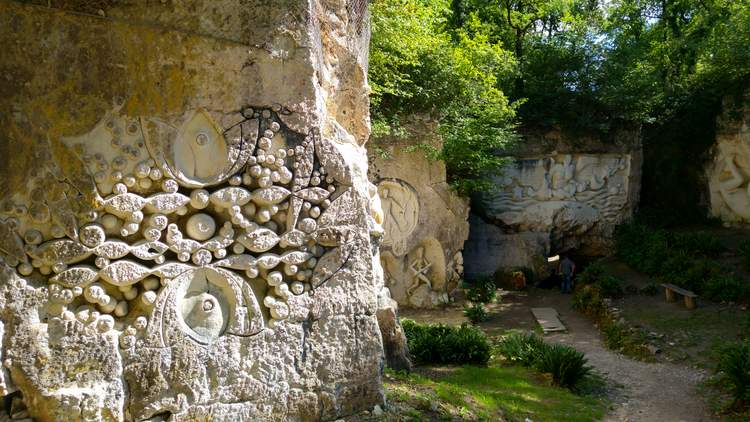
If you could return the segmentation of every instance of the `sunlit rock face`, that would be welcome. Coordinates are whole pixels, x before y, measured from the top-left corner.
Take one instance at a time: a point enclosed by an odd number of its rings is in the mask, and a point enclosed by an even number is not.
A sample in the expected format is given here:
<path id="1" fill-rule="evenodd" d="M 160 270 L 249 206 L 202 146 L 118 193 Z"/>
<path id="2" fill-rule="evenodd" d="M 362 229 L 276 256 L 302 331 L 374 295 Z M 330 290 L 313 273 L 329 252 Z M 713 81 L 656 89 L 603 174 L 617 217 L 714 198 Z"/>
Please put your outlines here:
<path id="1" fill-rule="evenodd" d="M 439 147 L 439 140 L 434 122 L 418 120 L 409 123 L 411 132 L 418 133 L 420 137 L 409 142 L 395 142 L 383 139 L 373 139 L 368 146 L 370 157 L 370 179 L 377 187 L 383 213 L 384 236 L 381 245 L 381 260 L 386 284 L 392 297 L 401 306 L 420 308 L 431 308 L 449 303 L 451 294 L 457 287 L 463 272 L 463 245 L 468 236 L 468 200 L 458 195 L 447 183 L 445 164 L 441 161 L 428 159 L 424 150 L 412 148 L 416 142 L 425 142 Z"/>
<path id="2" fill-rule="evenodd" d="M 0 243 L 0 395 L 10 395 L 16 409 L 40 421 L 213 420 L 217 421 L 296 420 L 331 420 L 383 402 L 380 374 L 384 357 L 376 313 L 384 282 L 376 248 L 382 233 L 377 187 L 367 180 L 367 156 L 363 145 L 369 133 L 366 76 L 367 26 L 366 3 L 284 1 L 276 3 L 192 1 L 117 6 L 89 17 L 88 10 L 60 10 L 10 2 L 0 4 L 0 37 L 6 49 L 0 104 Z"/>
<path id="3" fill-rule="evenodd" d="M 481 195 L 475 203 L 476 218 L 472 219 L 472 231 L 467 249 L 467 272 L 474 274 L 493 272 L 491 267 L 500 268 L 527 267 L 538 273 L 546 273 L 545 255 L 569 252 L 582 255 L 598 256 L 611 252 L 614 228 L 631 217 L 636 207 L 640 188 L 641 151 L 638 134 L 630 132 L 619 134 L 611 139 L 567 138 L 555 132 L 543 135 L 531 133 L 514 154 L 514 161 L 495 177 L 496 189 Z M 489 250 L 496 259 L 490 262 L 482 257 L 481 250 Z M 520 242 L 517 250 L 512 250 L 512 242 Z"/>
<path id="4" fill-rule="evenodd" d="M 720 218 L 728 226 L 745 226 L 750 223 L 750 105 L 750 97 L 746 96 L 743 101 L 736 101 L 728 99 L 724 102 L 724 111 L 717 121 L 716 141 L 711 152 L 711 159 L 706 168 L 706 173 L 710 198 L 710 207 L 712 216 Z"/>

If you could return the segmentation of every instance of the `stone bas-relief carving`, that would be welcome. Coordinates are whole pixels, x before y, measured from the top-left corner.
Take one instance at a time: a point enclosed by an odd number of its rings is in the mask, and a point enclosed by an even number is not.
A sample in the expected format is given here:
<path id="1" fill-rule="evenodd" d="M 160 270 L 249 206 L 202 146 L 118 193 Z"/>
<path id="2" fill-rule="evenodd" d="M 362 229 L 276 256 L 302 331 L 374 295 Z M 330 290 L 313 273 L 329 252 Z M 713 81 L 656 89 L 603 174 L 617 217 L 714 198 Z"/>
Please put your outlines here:
<path id="1" fill-rule="evenodd" d="M 381 244 L 392 249 L 396 253 L 402 256 L 405 252 L 407 240 L 414 230 L 418 222 L 419 216 L 419 203 L 416 191 L 407 183 L 401 180 L 396 179 L 392 180 L 382 180 L 377 185 L 384 216 L 383 226 L 385 235 Z"/>
<path id="2" fill-rule="evenodd" d="M 384 238 L 381 244 L 385 250 L 381 255 L 381 262 L 383 267 L 386 285 L 390 290 L 391 295 L 403 305 L 417 307 L 432 307 L 450 302 L 449 294 L 456 286 L 461 275 L 460 267 L 454 263 L 446 267 L 443 247 L 435 238 L 425 238 L 416 246 L 409 250 L 409 246 L 413 241 L 412 235 L 419 219 L 419 206 L 416 191 L 403 180 L 383 180 L 378 185 L 379 196 L 384 205 Z M 460 257 L 460 251 L 455 256 Z"/>
<path id="3" fill-rule="evenodd" d="M 392 297 L 399 305 L 420 308 L 430 308 L 451 302 L 450 294 L 458 285 L 463 273 L 463 258 L 461 252 L 464 241 L 468 235 L 468 206 L 466 201 L 455 194 L 446 183 L 444 163 L 427 161 L 423 153 L 400 146 L 390 146 L 388 157 L 372 156 L 371 179 L 377 184 L 379 197 L 382 202 L 384 236 L 381 246 L 381 260 L 386 285 Z"/>
<path id="4" fill-rule="evenodd" d="M 368 216 L 359 213 L 371 199 L 360 197 L 350 168 L 334 141 L 296 132 L 284 125 L 285 110 L 278 107 L 226 114 L 195 110 L 173 118 L 131 118 L 113 110 L 89 134 L 63 139 L 90 174 L 96 188 L 89 205 L 80 200 L 81 192 L 67 180 L 57 180 L 52 169 L 40 168 L 29 184 L 30 190 L 5 200 L 0 219 L 0 254 L 4 262 L 0 295 L 4 332 L 0 393 L 6 395 L 19 388 L 36 402 L 29 409 L 39 420 L 67 420 L 73 413 L 86 420 L 142 420 L 166 414 L 187 420 L 208 416 L 219 406 L 237 407 L 236 420 L 250 420 L 274 413 L 274 400 L 296 400 L 313 406 L 316 401 L 300 382 L 306 377 L 312 379 L 310 361 L 325 352 L 309 345 L 316 291 L 338 276 L 337 289 L 369 251 Z M 301 345 L 279 344 L 276 336 L 301 339 Z M 273 366 L 283 364 L 296 368 L 294 377 Z M 341 333 L 320 331 L 332 341 Z"/>
<path id="5" fill-rule="evenodd" d="M 608 238 L 607 233 L 629 216 L 630 198 L 629 187 L 631 160 L 629 154 L 558 154 L 543 158 L 520 160 L 497 178 L 498 192 L 482 196 L 482 204 L 486 216 L 515 232 L 538 232 L 549 233 L 552 249 L 557 252 L 583 247 L 595 250 L 599 241 L 582 240 L 595 231 L 594 237 Z"/>
<path id="6" fill-rule="evenodd" d="M 711 214 L 719 218 L 728 226 L 736 225 L 743 226 L 750 224 L 750 131 L 748 127 L 748 108 L 745 104 L 739 119 L 730 112 L 726 112 L 718 119 L 717 138 L 712 152 L 713 160 L 705 167 L 710 195 Z M 729 101 L 725 101 L 725 108 L 730 109 L 736 106 Z"/>

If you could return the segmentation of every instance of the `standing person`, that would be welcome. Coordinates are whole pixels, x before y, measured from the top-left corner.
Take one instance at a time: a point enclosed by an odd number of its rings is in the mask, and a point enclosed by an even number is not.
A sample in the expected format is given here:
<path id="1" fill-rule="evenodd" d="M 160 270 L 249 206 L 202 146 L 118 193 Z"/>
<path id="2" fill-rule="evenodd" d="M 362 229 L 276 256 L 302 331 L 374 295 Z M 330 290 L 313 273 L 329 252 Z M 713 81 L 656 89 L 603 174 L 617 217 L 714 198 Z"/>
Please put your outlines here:
<path id="1" fill-rule="evenodd" d="M 562 278 L 561 289 L 561 293 L 571 293 L 573 286 L 572 279 L 575 273 L 576 266 L 574 262 L 566 255 L 564 255 L 559 264 L 558 271 Z"/>

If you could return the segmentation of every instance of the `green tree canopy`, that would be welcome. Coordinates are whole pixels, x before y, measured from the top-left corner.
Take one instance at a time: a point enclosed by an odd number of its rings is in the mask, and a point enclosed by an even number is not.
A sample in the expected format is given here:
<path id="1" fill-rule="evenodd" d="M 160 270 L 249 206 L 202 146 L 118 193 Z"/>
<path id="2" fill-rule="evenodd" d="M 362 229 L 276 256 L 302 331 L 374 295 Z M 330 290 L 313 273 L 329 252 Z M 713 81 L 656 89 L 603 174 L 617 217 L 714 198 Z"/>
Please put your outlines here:
<path id="1" fill-rule="evenodd" d="M 679 206 L 698 202 L 695 185 L 686 197 L 673 201 L 672 194 L 685 192 L 685 180 L 699 184 L 697 173 L 688 176 L 688 167 L 699 168 L 697 160 L 713 140 L 713 125 L 724 96 L 744 93 L 750 80 L 750 0 L 451 0 L 374 0 L 372 6 L 373 30 L 370 77 L 373 88 L 374 134 L 398 133 L 400 117 L 413 113 L 430 113 L 439 118 L 445 145 L 440 156 L 446 161 L 449 173 L 464 192 L 488 187 L 481 177 L 498 168 L 502 162 L 494 153 L 514 138 L 514 126 L 553 127 L 602 135 L 621 127 L 643 126 L 648 165 L 665 174 L 645 174 L 646 197 L 661 198 Z M 662 157 L 676 154 L 680 158 L 665 163 Z M 649 150 L 656 159 L 649 162 Z"/>
<path id="2" fill-rule="evenodd" d="M 449 1 L 400 0 L 376 0 L 372 5 L 372 33 L 369 76 L 373 92 L 372 97 L 373 136 L 399 136 L 402 131 L 400 123 L 406 116 L 413 114 L 429 114 L 440 120 L 440 130 L 444 144 L 442 151 L 432 151 L 445 161 L 455 186 L 464 194 L 488 187 L 482 174 L 498 169 L 504 161 L 494 153 L 514 138 L 515 106 L 509 102 L 500 87 L 502 81 L 511 77 L 516 67 L 513 54 L 502 48 L 500 43 L 491 41 L 484 25 L 477 18 L 471 17 L 460 27 L 452 27 L 449 22 L 452 15 Z"/>

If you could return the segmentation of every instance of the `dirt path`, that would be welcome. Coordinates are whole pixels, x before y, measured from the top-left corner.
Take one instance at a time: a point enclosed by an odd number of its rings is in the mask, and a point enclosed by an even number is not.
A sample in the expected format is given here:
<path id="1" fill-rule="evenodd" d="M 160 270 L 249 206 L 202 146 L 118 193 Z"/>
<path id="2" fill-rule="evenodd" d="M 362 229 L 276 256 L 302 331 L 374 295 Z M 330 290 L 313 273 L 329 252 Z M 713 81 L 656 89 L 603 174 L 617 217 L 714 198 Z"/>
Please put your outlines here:
<path id="1" fill-rule="evenodd" d="M 598 372 L 618 387 L 611 389 L 610 395 L 613 401 L 613 409 L 604 420 L 614 422 L 698 422 L 715 420 L 709 413 L 698 391 L 698 385 L 706 375 L 702 370 L 666 363 L 646 363 L 627 358 L 605 348 L 600 339 L 598 330 L 589 320 L 570 308 L 570 296 L 551 293 L 543 295 L 533 295 L 527 302 L 532 307 L 543 306 L 556 308 L 569 332 L 547 336 L 548 341 L 568 344 L 585 353 L 590 363 Z"/>
<path id="2" fill-rule="evenodd" d="M 491 319 L 480 326 L 491 335 L 510 329 L 532 330 L 535 324 L 530 311 L 530 307 L 553 307 L 559 312 L 560 318 L 569 330 L 565 333 L 545 336 L 548 341 L 567 344 L 585 353 L 591 366 L 609 381 L 608 394 L 613 402 L 613 409 L 603 420 L 609 422 L 699 422 L 715 420 L 707 410 L 704 400 L 698 392 L 698 385 L 707 375 L 700 370 L 668 363 L 647 363 L 634 360 L 609 350 L 602 344 L 598 330 L 592 322 L 571 308 L 569 295 L 563 295 L 554 290 L 533 290 L 528 294 L 504 296 L 499 304 L 490 305 Z M 459 324 L 465 320 L 459 307 L 440 311 L 436 316 L 435 311 L 402 311 L 402 316 L 422 322 L 438 322 Z"/>

